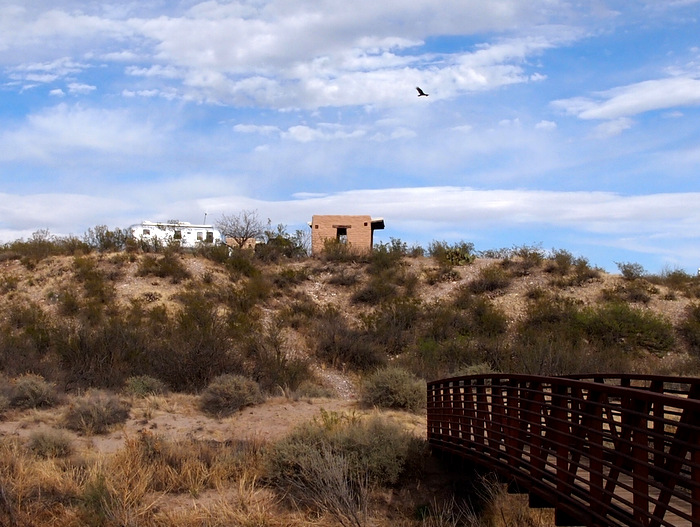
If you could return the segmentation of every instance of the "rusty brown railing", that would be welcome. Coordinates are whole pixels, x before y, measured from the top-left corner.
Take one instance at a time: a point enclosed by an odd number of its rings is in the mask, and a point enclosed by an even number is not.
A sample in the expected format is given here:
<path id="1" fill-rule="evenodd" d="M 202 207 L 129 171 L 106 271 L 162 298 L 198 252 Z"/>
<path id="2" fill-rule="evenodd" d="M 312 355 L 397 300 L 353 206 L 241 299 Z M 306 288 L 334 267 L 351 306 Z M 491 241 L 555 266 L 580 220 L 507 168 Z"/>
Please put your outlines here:
<path id="1" fill-rule="evenodd" d="M 544 502 L 555 508 L 558 525 L 666 527 L 700 526 L 700 379 L 634 375 L 551 377 L 516 375 L 479 375 L 428 382 L 428 440 L 433 450 L 465 459 L 499 474 L 530 494 L 532 502 Z"/>

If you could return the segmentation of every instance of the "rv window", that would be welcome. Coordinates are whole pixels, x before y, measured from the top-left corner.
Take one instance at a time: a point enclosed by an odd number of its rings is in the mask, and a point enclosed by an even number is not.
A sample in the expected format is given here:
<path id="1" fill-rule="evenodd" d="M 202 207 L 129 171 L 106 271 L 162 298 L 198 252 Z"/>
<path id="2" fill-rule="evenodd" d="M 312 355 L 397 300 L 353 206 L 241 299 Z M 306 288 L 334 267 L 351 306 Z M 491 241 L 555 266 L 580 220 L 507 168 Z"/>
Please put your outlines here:
<path id="1" fill-rule="evenodd" d="M 181 230 L 175 230 L 174 232 L 173 239 L 178 240 L 179 240 L 182 238 L 182 234 Z"/>
<path id="2" fill-rule="evenodd" d="M 142 233 L 144 234 L 142 235 L 150 235 L 150 229 L 143 229 Z"/>
<path id="3" fill-rule="evenodd" d="M 209 243 L 213 243 L 214 240 L 213 235 L 213 231 L 207 231 L 206 242 Z"/>
<path id="4" fill-rule="evenodd" d="M 203 232 L 201 231 L 197 231 L 197 239 L 198 241 L 202 241 L 203 239 Z"/>

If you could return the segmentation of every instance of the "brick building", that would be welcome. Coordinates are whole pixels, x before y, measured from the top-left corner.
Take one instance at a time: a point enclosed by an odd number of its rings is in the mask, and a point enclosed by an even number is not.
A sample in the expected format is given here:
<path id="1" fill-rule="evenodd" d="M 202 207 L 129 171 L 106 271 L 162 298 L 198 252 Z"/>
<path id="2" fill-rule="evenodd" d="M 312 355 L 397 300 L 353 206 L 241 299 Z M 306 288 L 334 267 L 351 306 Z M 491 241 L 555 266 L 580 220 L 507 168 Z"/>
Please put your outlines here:
<path id="1" fill-rule="evenodd" d="M 371 251 L 373 244 L 373 234 L 375 230 L 384 229 L 384 218 L 372 218 L 367 215 L 314 215 L 309 224 L 312 230 L 312 254 L 319 254 L 323 251 L 325 240 L 334 239 L 346 244 L 357 252 L 366 252 Z"/>

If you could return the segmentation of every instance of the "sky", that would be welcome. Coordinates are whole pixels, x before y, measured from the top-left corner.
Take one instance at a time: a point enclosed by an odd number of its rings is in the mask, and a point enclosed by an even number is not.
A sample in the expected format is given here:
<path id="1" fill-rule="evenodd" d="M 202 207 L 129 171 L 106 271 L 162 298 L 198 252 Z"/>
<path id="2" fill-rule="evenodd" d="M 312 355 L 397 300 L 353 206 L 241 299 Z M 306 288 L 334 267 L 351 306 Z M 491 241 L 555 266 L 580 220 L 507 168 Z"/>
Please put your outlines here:
<path id="1" fill-rule="evenodd" d="M 313 214 L 367 214 L 385 220 L 385 230 L 376 232 L 375 242 L 397 239 L 426 247 L 433 241 L 472 242 L 477 250 L 528 246 L 568 252 L 606 270 L 616 271 L 619 263 L 638 263 L 651 273 L 680 270 L 696 274 L 700 259 L 700 0 L 312 0 L 137 0 L 0 0 L 0 243 L 29 238 L 43 228 L 58 236 L 82 235 L 93 226 L 124 227 L 146 220 L 208 222 L 249 209 L 291 231 L 307 228 Z M 430 95 L 418 98 L 417 85 Z"/>

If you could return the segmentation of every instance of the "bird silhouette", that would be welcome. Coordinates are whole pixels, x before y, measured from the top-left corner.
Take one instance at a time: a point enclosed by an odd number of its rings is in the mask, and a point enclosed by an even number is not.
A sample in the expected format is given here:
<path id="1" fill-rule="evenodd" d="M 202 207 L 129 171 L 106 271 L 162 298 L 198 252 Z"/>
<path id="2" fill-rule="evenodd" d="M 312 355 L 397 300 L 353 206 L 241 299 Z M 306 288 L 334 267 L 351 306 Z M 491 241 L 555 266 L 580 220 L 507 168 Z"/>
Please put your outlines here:
<path id="1" fill-rule="evenodd" d="M 426 97 L 430 94 L 425 93 L 420 87 L 416 87 L 416 89 L 418 92 L 418 97 L 422 96 L 426 96 Z"/>

